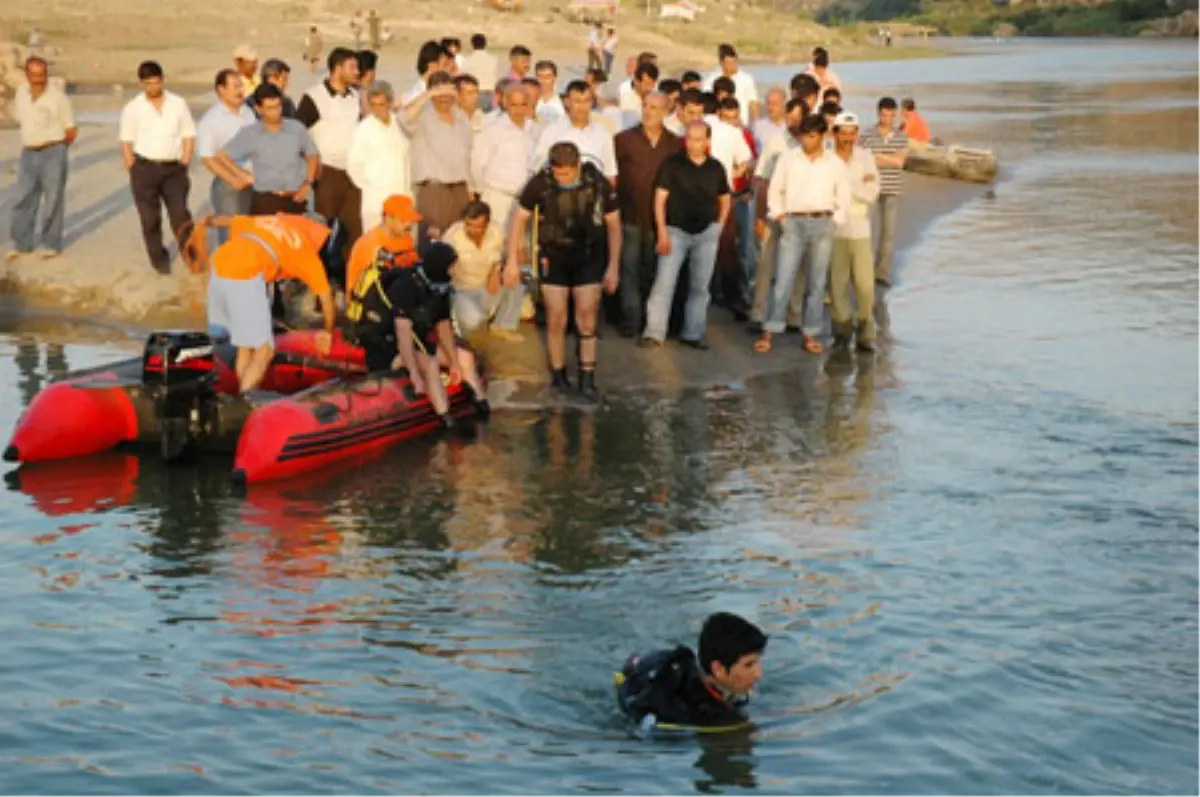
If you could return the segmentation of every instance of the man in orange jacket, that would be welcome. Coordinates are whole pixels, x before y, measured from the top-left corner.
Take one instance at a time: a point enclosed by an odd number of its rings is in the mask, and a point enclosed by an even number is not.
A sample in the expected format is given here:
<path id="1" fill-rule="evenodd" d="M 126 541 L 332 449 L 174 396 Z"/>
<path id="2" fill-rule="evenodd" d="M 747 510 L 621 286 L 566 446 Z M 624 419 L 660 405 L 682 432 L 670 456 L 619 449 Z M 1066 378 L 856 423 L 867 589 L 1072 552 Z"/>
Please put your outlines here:
<path id="1" fill-rule="evenodd" d="M 212 253 L 208 294 L 208 321 L 210 334 L 228 337 L 237 348 L 236 368 L 240 393 L 251 390 L 260 385 L 272 358 L 274 340 L 268 286 L 282 279 L 299 279 L 318 297 L 324 315 L 324 329 L 315 337 L 319 353 L 327 354 L 331 346 L 336 313 L 329 282 L 319 252 L 331 232 L 325 225 L 301 215 L 280 214 L 273 216 L 236 216 L 211 218 L 208 225 L 230 228 L 230 239 Z"/>

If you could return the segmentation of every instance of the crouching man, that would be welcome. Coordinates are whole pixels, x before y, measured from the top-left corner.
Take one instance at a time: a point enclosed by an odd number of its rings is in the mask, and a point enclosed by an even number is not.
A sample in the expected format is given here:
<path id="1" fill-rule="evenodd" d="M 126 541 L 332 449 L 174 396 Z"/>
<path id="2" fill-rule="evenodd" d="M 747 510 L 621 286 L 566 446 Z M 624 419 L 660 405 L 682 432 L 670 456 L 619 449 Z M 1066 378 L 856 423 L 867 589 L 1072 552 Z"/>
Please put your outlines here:
<path id="1" fill-rule="evenodd" d="M 318 352 L 323 355 L 329 353 L 336 318 L 330 285 L 319 253 L 331 231 L 325 225 L 301 215 L 280 214 L 273 216 L 245 216 L 213 217 L 205 221 L 208 225 L 229 228 L 230 238 L 212 253 L 208 291 L 208 329 L 214 339 L 227 338 L 237 349 L 236 369 L 240 392 L 244 393 L 259 386 L 272 360 L 274 336 L 268 287 L 284 279 L 299 279 L 317 297 L 322 309 L 324 329 L 315 336 Z"/>
<path id="2" fill-rule="evenodd" d="M 455 426 L 440 368 L 446 367 L 451 385 L 464 381 L 470 387 L 478 417 L 484 421 L 491 413 L 473 353 L 456 343 L 451 322 L 452 292 L 451 277 L 458 258 L 452 246 L 434 241 L 429 247 L 422 262 L 411 268 L 390 268 L 381 272 L 371 289 L 363 293 L 361 313 L 355 332 L 365 351 L 367 370 L 372 373 L 406 369 L 416 395 L 427 395 L 442 424 L 448 429 Z"/>

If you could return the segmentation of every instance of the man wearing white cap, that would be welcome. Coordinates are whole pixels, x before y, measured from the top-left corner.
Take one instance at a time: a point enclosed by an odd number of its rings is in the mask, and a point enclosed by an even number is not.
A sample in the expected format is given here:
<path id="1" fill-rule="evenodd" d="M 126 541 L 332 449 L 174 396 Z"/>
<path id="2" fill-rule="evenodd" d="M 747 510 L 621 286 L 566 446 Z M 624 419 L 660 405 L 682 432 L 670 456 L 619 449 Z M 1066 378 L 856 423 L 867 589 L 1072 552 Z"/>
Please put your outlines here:
<path id="1" fill-rule="evenodd" d="M 842 112 L 835 118 L 833 130 L 837 157 L 846 164 L 847 177 L 850 185 L 851 201 L 845 220 L 836 225 L 830 267 L 830 288 L 832 299 L 832 326 L 836 345 L 848 345 L 852 332 L 856 332 L 856 345 L 860 351 L 873 352 L 876 332 L 873 313 L 875 281 L 870 223 L 871 205 L 875 203 L 880 193 L 879 173 L 872 154 L 858 145 L 859 121 L 854 113 Z M 855 291 L 853 316 L 848 294 L 849 286 L 852 281 Z"/>
<path id="2" fill-rule="evenodd" d="M 258 56 L 255 50 L 248 44 L 240 44 L 235 48 L 233 55 L 235 68 L 242 77 L 244 91 L 247 96 L 252 95 L 254 91 L 262 81 L 258 73 Z"/>

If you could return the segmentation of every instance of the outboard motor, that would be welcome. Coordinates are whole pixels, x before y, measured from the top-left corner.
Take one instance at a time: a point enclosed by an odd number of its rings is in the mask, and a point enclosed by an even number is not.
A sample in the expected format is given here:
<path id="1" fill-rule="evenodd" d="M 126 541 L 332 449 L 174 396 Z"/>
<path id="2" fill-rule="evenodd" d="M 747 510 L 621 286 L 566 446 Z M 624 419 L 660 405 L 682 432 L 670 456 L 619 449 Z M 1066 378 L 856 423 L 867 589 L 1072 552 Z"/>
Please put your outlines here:
<path id="1" fill-rule="evenodd" d="M 158 425 L 161 432 L 162 456 L 168 461 L 178 458 L 187 448 L 191 441 L 201 436 L 209 421 L 208 415 L 215 410 L 215 371 L 212 340 L 206 333 L 190 331 L 165 331 L 152 333 L 146 341 L 143 359 L 142 377 L 144 386 L 155 394 Z"/>

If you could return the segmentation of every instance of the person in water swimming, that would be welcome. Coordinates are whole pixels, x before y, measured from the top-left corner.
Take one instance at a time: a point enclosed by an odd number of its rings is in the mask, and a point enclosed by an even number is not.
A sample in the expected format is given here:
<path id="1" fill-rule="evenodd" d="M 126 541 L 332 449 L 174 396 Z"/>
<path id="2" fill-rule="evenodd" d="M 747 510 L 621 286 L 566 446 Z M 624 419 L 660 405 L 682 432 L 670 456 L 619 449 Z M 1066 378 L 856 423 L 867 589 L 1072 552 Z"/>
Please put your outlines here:
<path id="1" fill-rule="evenodd" d="M 651 727 L 678 729 L 732 730 L 749 722 L 743 709 L 754 687 L 762 676 L 762 659 L 768 639 L 758 627 L 738 615 L 721 612 L 710 615 L 705 621 L 699 637 L 698 653 L 684 645 L 647 654 L 630 656 L 616 677 L 618 702 L 622 711 L 645 730 Z"/>

